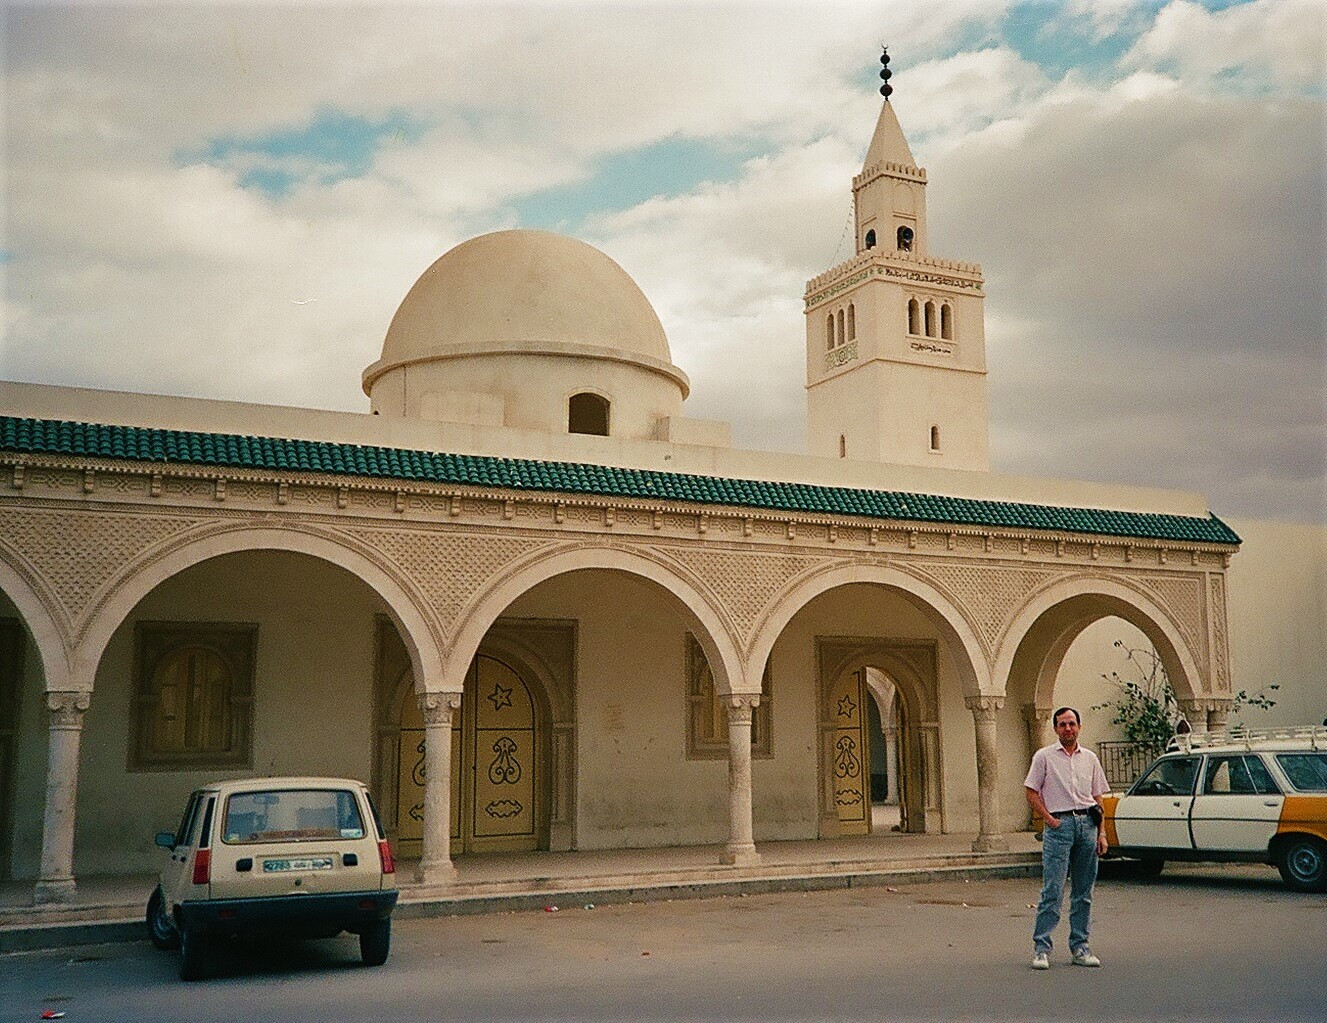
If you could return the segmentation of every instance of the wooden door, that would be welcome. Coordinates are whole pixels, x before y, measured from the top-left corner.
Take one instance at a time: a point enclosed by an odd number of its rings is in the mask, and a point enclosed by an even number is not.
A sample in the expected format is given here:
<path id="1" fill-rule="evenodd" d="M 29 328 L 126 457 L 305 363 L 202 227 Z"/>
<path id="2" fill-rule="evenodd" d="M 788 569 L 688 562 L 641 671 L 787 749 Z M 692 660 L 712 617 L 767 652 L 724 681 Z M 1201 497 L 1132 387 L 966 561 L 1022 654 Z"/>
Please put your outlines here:
<path id="1" fill-rule="evenodd" d="M 867 694 L 864 669 L 841 676 L 829 690 L 824 719 L 831 725 L 824 732 L 828 746 L 826 753 L 826 768 L 839 835 L 864 835 L 870 832 L 869 764 L 870 760 L 866 705 Z"/>

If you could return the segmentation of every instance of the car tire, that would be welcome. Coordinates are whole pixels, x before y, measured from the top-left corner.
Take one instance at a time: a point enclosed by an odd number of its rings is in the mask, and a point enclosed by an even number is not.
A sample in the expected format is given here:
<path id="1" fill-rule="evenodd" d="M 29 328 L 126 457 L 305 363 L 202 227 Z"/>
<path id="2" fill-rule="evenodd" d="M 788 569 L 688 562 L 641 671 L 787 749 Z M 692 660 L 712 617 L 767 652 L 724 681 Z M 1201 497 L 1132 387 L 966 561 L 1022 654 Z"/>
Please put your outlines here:
<path id="1" fill-rule="evenodd" d="M 1296 836 L 1282 845 L 1278 859 L 1278 867 L 1284 883 L 1293 890 L 1305 892 L 1327 892 L 1327 843 L 1313 836 Z"/>
<path id="2" fill-rule="evenodd" d="M 156 948 L 164 950 L 176 950 L 180 943 L 179 933 L 166 908 L 166 903 L 162 889 L 159 885 L 150 897 L 146 910 L 146 923 L 151 942 Z"/>
<path id="3" fill-rule="evenodd" d="M 387 960 L 390 949 L 391 923 L 389 918 L 369 924 L 360 934 L 360 946 L 362 962 L 367 966 L 380 966 Z"/>
<path id="4" fill-rule="evenodd" d="M 1166 862 L 1159 858 L 1148 858 L 1137 861 L 1135 868 L 1135 875 L 1144 882 L 1155 882 L 1160 879 Z"/>
<path id="5" fill-rule="evenodd" d="M 196 929 L 187 926 L 180 929 L 180 963 L 179 976 L 182 981 L 191 981 L 202 979 L 205 975 L 209 951 L 207 939 Z"/>

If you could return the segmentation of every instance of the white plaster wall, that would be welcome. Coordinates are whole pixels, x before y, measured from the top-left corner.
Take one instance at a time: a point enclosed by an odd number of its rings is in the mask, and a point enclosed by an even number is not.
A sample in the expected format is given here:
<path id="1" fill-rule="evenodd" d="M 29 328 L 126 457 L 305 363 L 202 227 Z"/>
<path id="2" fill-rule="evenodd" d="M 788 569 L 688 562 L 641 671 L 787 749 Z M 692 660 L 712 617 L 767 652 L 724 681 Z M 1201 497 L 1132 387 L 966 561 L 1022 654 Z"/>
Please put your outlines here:
<path id="1" fill-rule="evenodd" d="M 75 844 L 75 876 L 155 870 L 160 865 L 153 834 L 175 827 L 186 796 L 195 786 L 222 777 L 292 774 L 347 776 L 369 780 L 372 727 L 373 615 L 387 608 L 368 587 L 335 566 L 293 553 L 260 552 L 231 555 L 205 562 L 165 582 L 145 598 L 112 638 L 100 665 L 83 735 Z M 256 666 L 252 770 L 128 771 L 134 623 L 139 620 L 256 622 L 259 626 Z M 23 729 L 32 740 L 20 743 L 20 798 L 15 830 L 14 875 L 32 878 L 38 872 L 46 755 L 46 727 L 40 711 L 41 683 L 33 678 L 24 694 Z"/>

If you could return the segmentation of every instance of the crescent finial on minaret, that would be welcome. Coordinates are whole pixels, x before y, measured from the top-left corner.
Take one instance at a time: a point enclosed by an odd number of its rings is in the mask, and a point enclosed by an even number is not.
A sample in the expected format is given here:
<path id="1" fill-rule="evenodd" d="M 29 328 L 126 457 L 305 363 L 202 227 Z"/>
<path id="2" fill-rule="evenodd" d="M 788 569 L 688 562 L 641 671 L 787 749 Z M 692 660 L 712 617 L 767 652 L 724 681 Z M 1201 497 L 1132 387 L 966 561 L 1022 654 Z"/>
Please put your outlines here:
<path id="1" fill-rule="evenodd" d="M 889 68 L 890 59 L 888 53 L 887 48 L 882 47 L 882 54 L 880 60 L 882 67 L 879 75 L 883 82 L 880 88 L 880 92 L 887 103 L 893 91 L 893 87 L 889 83 L 892 73 Z"/>

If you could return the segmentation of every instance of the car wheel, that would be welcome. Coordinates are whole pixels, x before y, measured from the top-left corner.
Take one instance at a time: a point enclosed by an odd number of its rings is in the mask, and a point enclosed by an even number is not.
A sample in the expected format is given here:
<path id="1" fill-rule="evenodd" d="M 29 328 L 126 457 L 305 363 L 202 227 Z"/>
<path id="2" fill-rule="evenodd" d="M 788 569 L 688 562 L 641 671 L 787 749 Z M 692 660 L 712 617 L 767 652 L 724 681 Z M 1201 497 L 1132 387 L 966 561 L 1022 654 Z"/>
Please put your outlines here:
<path id="1" fill-rule="evenodd" d="M 1156 882 L 1161 876 L 1165 863 L 1164 859 L 1154 858 L 1138 860 L 1135 867 L 1136 876 L 1141 880 L 1147 882 Z"/>
<path id="2" fill-rule="evenodd" d="M 360 934 L 360 945 L 362 961 L 367 966 L 380 966 L 387 960 L 390 949 L 391 922 L 389 918 L 369 924 Z"/>
<path id="3" fill-rule="evenodd" d="M 206 939 L 198 930 L 186 926 L 180 929 L 180 978 L 184 981 L 192 981 L 200 979 L 205 975 L 206 962 L 209 950 Z"/>
<path id="4" fill-rule="evenodd" d="M 162 889 L 158 886 L 154 891 L 148 902 L 146 912 L 146 922 L 151 942 L 159 949 L 172 950 L 178 948 L 180 941 L 179 933 L 167 911 Z"/>
<path id="5" fill-rule="evenodd" d="M 1318 892 L 1327 891 L 1327 844 L 1312 836 L 1298 836 L 1286 842 L 1281 849 L 1278 865 L 1284 883 L 1295 891 Z"/>

